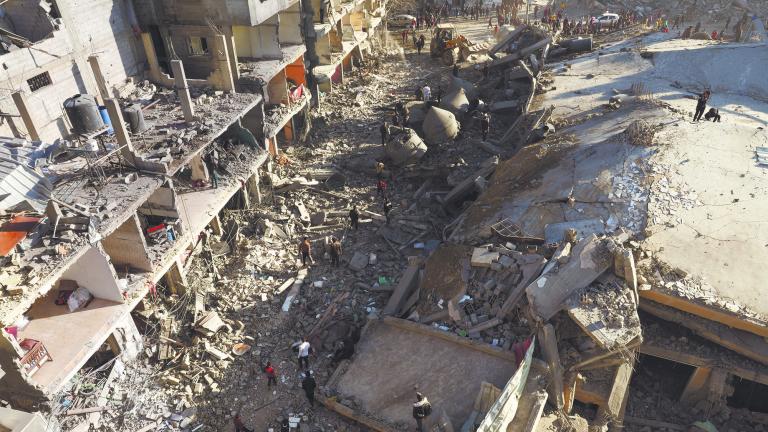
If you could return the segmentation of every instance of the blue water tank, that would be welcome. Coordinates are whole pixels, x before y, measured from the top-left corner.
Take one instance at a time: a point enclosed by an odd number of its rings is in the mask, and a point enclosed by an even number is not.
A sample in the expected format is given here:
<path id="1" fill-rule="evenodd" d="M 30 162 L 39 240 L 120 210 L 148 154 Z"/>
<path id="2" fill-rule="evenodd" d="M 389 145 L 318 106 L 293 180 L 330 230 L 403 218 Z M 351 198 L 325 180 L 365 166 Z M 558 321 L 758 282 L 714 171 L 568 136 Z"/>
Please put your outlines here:
<path id="1" fill-rule="evenodd" d="M 109 126 L 107 132 L 110 136 L 114 134 L 114 130 L 109 116 L 107 108 L 104 106 L 99 106 L 99 112 L 102 119 L 105 125 Z"/>

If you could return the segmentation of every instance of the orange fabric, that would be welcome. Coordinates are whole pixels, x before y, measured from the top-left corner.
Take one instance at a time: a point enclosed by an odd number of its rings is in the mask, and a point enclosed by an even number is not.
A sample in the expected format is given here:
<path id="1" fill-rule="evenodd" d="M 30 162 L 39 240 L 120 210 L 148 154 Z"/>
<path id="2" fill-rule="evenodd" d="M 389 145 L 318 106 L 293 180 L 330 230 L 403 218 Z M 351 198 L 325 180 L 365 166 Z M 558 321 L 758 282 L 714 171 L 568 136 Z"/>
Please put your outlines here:
<path id="1" fill-rule="evenodd" d="M 16 216 L 11 221 L 4 224 L 0 229 L 0 255 L 5 256 L 12 252 L 17 244 L 26 237 L 28 233 L 34 230 L 41 218 L 22 216 Z"/>

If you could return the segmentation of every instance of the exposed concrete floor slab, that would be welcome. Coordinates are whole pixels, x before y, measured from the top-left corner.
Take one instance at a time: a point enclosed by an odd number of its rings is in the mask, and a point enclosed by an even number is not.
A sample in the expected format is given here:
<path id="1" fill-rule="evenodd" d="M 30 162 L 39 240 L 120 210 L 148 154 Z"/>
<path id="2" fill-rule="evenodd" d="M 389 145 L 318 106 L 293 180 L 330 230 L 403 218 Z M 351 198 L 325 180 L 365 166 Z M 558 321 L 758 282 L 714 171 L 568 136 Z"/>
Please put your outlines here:
<path id="1" fill-rule="evenodd" d="M 52 290 L 48 295 L 39 299 L 26 314 L 31 320 L 27 327 L 19 333 L 19 340 L 26 338 L 37 340 L 42 342 L 53 359 L 44 364 L 32 377 L 32 381 L 53 391 L 68 380 L 90 357 L 102 344 L 109 335 L 111 330 L 121 317 L 130 310 L 125 304 L 94 298 L 87 307 L 70 312 L 66 305 L 58 306 L 54 302 L 59 292 Z"/>
<path id="2" fill-rule="evenodd" d="M 649 180 L 648 240 L 642 245 L 665 263 L 682 270 L 701 283 L 703 289 L 695 292 L 678 292 L 680 296 L 732 312 L 744 311 L 752 318 L 765 320 L 768 315 L 768 296 L 764 295 L 761 263 L 768 259 L 768 235 L 764 229 L 768 203 L 763 199 L 768 189 L 768 169 L 757 165 L 754 152 L 757 146 L 768 146 L 765 127 L 768 122 L 768 81 L 759 76 L 768 66 L 768 54 L 753 44 L 744 44 L 674 39 L 668 34 L 654 33 L 644 37 L 627 40 L 568 62 L 568 69 L 563 63 L 552 65 L 558 88 L 545 95 L 546 102 L 557 105 L 556 116 L 577 118 L 583 115 L 585 110 L 598 110 L 614 94 L 613 88 L 625 93 L 633 84 L 640 83 L 658 100 L 678 112 L 668 110 L 664 119 L 655 123 L 661 126 L 656 139 L 658 151 L 648 161 L 653 175 Z M 691 123 L 696 93 L 711 87 L 713 94 L 708 105 L 720 109 L 723 123 Z M 648 51 L 653 58 L 643 58 L 636 50 L 637 46 Z M 680 207 L 679 202 L 685 200 L 696 204 Z"/>
<path id="3" fill-rule="evenodd" d="M 414 385 L 431 401 L 435 419 L 444 408 L 455 429 L 459 428 L 472 412 L 475 396 L 480 390 L 481 382 L 486 381 L 502 389 L 516 369 L 514 363 L 509 360 L 440 338 L 417 332 L 409 331 L 378 321 L 372 322 L 356 348 L 356 354 L 349 368 L 338 381 L 337 390 L 345 397 L 353 397 L 362 404 L 362 409 L 389 422 L 415 426 L 411 406 L 415 399 Z"/>

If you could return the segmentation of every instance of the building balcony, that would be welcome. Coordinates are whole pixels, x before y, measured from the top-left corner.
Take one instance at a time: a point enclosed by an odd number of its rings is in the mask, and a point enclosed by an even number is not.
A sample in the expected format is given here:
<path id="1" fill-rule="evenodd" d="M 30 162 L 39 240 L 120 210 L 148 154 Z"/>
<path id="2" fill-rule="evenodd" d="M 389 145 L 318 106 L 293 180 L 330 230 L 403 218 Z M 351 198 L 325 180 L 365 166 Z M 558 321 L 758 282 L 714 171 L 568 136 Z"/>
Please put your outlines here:
<path id="1" fill-rule="evenodd" d="M 280 47 L 282 57 L 275 59 L 259 59 L 243 57 L 237 59 L 240 72 L 240 77 L 238 84 L 242 91 L 260 92 L 279 74 L 289 65 L 294 63 L 303 56 L 306 51 L 306 45 L 286 45 Z"/>

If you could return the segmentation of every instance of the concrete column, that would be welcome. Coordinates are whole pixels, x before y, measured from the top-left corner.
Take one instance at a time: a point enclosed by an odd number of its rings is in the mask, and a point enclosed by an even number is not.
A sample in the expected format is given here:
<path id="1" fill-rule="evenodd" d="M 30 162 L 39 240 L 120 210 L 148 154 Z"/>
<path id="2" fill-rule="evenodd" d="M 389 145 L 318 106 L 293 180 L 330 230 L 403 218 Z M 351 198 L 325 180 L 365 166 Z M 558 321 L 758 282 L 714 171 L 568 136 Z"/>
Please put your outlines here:
<path id="1" fill-rule="evenodd" d="M 198 152 L 191 160 L 189 165 L 191 169 L 191 180 L 195 181 L 199 180 L 207 182 L 210 182 L 210 176 L 206 166 L 202 158 Z"/>
<path id="2" fill-rule="evenodd" d="M 99 63 L 98 56 L 94 55 L 88 56 L 88 61 L 92 70 L 101 97 L 102 103 L 108 99 L 112 97 L 109 92 L 105 78 L 103 74 Z M 109 118 L 112 118 L 111 113 Z"/>
<path id="3" fill-rule="evenodd" d="M 237 53 L 235 43 L 234 35 L 230 34 L 231 35 L 224 36 L 226 40 L 227 53 L 228 53 L 230 65 L 233 81 L 237 82 L 240 77 L 239 67 L 238 62 Z"/>
<path id="4" fill-rule="evenodd" d="M 184 270 L 179 258 L 177 257 L 172 264 L 168 271 L 165 275 L 165 279 L 169 289 L 174 294 L 182 294 L 185 292 L 188 285 Z"/>
<path id="5" fill-rule="evenodd" d="M 239 191 L 240 194 L 242 198 L 242 202 L 243 204 L 242 208 L 245 209 L 250 209 L 251 207 L 251 199 L 250 194 L 248 190 L 247 183 L 247 181 L 242 184 L 242 185 Z"/>
<path id="6" fill-rule="evenodd" d="M 215 59 L 218 72 L 219 70 L 220 82 L 219 84 L 222 91 L 234 92 L 235 90 L 234 78 L 232 72 L 232 67 L 237 68 L 237 62 L 236 58 L 233 66 L 228 50 L 227 37 L 223 35 L 217 35 L 215 38 Z"/>
<path id="7" fill-rule="evenodd" d="M 697 367 L 689 378 L 687 383 L 680 397 L 680 402 L 691 404 L 695 403 L 706 395 L 706 388 L 713 369 L 706 367 Z"/>
<path id="8" fill-rule="evenodd" d="M 128 131 L 123 118 L 122 113 L 117 100 L 115 99 L 105 99 L 104 103 L 107 109 L 118 143 L 121 147 L 125 146 L 120 152 L 126 157 L 132 158 L 134 157 L 132 145 Z"/>
<path id="9" fill-rule="evenodd" d="M 150 75 L 150 80 L 158 83 L 162 83 L 161 75 L 162 75 L 157 56 L 151 36 L 149 33 L 142 33 L 141 35 L 144 48 L 146 56 L 148 61 Z"/>
<path id="10" fill-rule="evenodd" d="M 258 168 L 255 173 L 249 178 L 247 184 L 246 184 L 248 191 L 257 205 L 262 205 L 262 198 L 260 188 L 260 173 Z"/>
<path id="11" fill-rule="evenodd" d="M 267 145 L 267 149 L 272 156 L 277 156 L 279 153 L 279 149 L 277 140 L 277 136 L 276 136 L 265 139 Z"/>
<path id="12" fill-rule="evenodd" d="M 26 96 L 21 91 L 17 91 L 11 95 L 14 102 L 21 116 L 31 140 L 35 141 L 39 141 L 41 140 L 39 132 L 34 122 L 31 114 L 27 106 Z"/>
<path id="13" fill-rule="evenodd" d="M 209 225 L 211 228 L 213 234 L 220 237 L 223 235 L 223 232 L 219 215 L 218 214 L 210 221 Z"/>
<path id="14" fill-rule="evenodd" d="M 182 61 L 180 60 L 171 60 L 171 66 L 173 71 L 176 90 L 182 105 L 182 109 L 184 114 L 185 122 L 190 123 L 195 120 L 193 103 L 191 99 Z"/>

